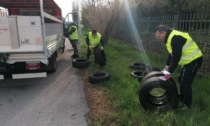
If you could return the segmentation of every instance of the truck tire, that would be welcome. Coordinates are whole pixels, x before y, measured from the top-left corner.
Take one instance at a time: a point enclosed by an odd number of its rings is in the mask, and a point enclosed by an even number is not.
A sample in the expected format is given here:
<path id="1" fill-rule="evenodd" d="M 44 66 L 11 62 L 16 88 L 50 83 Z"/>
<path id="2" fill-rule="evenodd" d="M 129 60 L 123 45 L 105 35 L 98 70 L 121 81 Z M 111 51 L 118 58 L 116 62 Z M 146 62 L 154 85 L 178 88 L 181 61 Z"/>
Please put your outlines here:
<path id="1" fill-rule="evenodd" d="M 90 65 L 90 61 L 87 59 L 81 58 L 77 58 L 72 61 L 72 66 L 78 68 L 85 68 L 89 66 Z"/>
<path id="2" fill-rule="evenodd" d="M 53 55 L 48 59 L 49 63 L 47 67 L 47 72 L 52 73 L 56 71 L 57 67 L 56 55 L 55 54 Z"/>
<path id="3" fill-rule="evenodd" d="M 140 90 L 139 95 L 139 100 L 143 108 L 147 110 L 151 110 L 168 111 L 176 108 L 179 102 L 179 96 L 177 88 L 171 81 L 163 81 L 157 77 L 152 77 L 143 82 L 144 83 Z M 157 91 L 156 91 L 156 95 L 153 91 L 155 90 L 157 90 L 161 91 L 157 93 Z"/>
<path id="4" fill-rule="evenodd" d="M 95 47 L 97 48 L 94 48 L 94 53 L 96 62 L 101 66 L 107 65 L 106 64 L 106 56 L 104 51 L 102 51 L 99 47 Z"/>
<path id="5" fill-rule="evenodd" d="M 163 76 L 163 74 L 159 71 L 155 71 L 151 72 L 144 76 L 144 77 L 141 82 L 142 84 L 143 82 L 143 81 L 147 80 L 149 78 L 159 76 Z"/>
<path id="6" fill-rule="evenodd" d="M 144 76 L 142 80 L 140 81 L 139 79 L 139 81 L 143 87 L 144 84 L 144 81 L 150 78 L 155 77 L 163 76 L 165 74 L 161 74 L 163 73 L 159 71 L 155 71 L 151 72 Z M 175 81 L 171 78 L 168 80 L 171 81 L 174 85 L 175 83 Z"/>
<path id="7" fill-rule="evenodd" d="M 61 53 L 64 53 L 65 49 L 65 45 L 64 44 L 61 48 Z"/>
<path id="8" fill-rule="evenodd" d="M 89 82 L 93 84 L 100 83 L 101 82 L 109 79 L 110 75 L 109 73 L 102 71 L 98 72 L 90 73 L 89 76 Z"/>
<path id="9" fill-rule="evenodd" d="M 148 74 L 148 73 L 144 71 L 140 71 L 136 70 L 137 71 L 132 71 L 131 74 L 131 76 L 138 79 L 139 81 L 142 80 L 143 77 L 147 74 Z"/>

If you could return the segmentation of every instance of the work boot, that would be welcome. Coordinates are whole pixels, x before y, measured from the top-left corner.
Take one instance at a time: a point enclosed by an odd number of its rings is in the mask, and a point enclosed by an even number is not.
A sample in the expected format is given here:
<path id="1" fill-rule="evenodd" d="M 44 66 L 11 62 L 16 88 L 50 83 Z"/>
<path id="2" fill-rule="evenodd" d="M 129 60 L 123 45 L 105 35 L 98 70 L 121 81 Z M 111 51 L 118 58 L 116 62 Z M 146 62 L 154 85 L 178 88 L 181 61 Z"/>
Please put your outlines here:
<path id="1" fill-rule="evenodd" d="M 184 110 L 190 110 L 191 108 L 191 106 L 184 103 L 183 102 L 179 102 L 178 107 L 179 109 Z"/>

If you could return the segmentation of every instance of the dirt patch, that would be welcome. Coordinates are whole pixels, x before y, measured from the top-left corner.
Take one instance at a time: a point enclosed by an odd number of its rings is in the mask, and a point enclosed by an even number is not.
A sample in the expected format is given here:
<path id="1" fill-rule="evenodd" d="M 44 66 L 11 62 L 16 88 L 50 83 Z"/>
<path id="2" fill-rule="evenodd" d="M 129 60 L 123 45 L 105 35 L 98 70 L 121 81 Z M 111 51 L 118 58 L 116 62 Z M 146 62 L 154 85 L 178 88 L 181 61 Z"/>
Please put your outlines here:
<path id="1" fill-rule="evenodd" d="M 93 126 L 104 125 L 108 126 L 112 125 L 113 126 L 113 123 L 116 121 L 113 121 L 113 109 L 110 104 L 107 103 L 108 99 L 105 94 L 105 90 L 101 88 L 95 84 L 90 84 L 88 78 L 88 73 L 86 72 L 83 73 L 83 78 L 85 86 L 86 96 L 89 108 L 90 108 L 90 111 L 88 116 L 89 120 L 89 125 Z M 112 116 L 112 118 L 110 121 L 110 117 Z"/>

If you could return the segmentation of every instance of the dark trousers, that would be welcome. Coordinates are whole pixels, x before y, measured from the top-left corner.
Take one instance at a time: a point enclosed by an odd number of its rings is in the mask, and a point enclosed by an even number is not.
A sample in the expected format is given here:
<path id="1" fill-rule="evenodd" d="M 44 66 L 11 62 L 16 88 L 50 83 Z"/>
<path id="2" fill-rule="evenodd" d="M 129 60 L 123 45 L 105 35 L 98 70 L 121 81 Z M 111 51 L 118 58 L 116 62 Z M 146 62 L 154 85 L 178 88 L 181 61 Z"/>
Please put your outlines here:
<path id="1" fill-rule="evenodd" d="M 87 59 L 89 59 L 91 54 L 92 50 L 89 49 L 89 46 L 87 49 Z M 95 49 L 100 47 L 99 46 L 98 44 L 97 46 L 93 48 L 94 53 L 95 51 Z M 95 56 L 94 54 L 95 63 L 97 63 Z"/>
<path id="2" fill-rule="evenodd" d="M 192 102 L 192 82 L 199 68 L 201 67 L 203 59 L 201 56 L 200 58 L 196 59 L 190 63 L 186 65 L 184 65 L 181 69 L 180 76 L 179 74 L 178 80 L 180 84 L 180 101 L 187 105 L 187 106 L 191 106 Z"/>
<path id="3" fill-rule="evenodd" d="M 78 45 L 78 40 L 71 40 L 69 39 L 70 42 L 73 48 L 75 56 L 76 55 L 78 55 L 78 50 L 77 43 Z"/>

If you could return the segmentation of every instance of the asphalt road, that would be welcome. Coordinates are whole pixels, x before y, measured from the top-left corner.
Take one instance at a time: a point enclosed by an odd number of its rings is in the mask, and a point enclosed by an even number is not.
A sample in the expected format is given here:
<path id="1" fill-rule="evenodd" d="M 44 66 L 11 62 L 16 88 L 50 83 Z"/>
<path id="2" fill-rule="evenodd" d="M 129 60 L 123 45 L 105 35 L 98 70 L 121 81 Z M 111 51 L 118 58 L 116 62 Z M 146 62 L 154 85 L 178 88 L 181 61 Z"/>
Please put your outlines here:
<path id="1" fill-rule="evenodd" d="M 27 79 L 19 79 L 17 80 L 7 79 L 2 83 L 0 85 L 0 126 L 87 126 L 88 124 L 86 118 L 86 116 L 89 111 L 85 97 L 84 87 L 83 86 L 84 84 L 82 78 L 78 73 L 78 69 L 73 67 L 71 63 L 72 60 L 70 56 L 72 55 L 73 51 L 70 45 L 68 40 L 66 40 L 66 48 L 65 52 L 57 59 L 58 63 L 56 72 L 48 75 L 49 76 L 45 78 Z"/>

